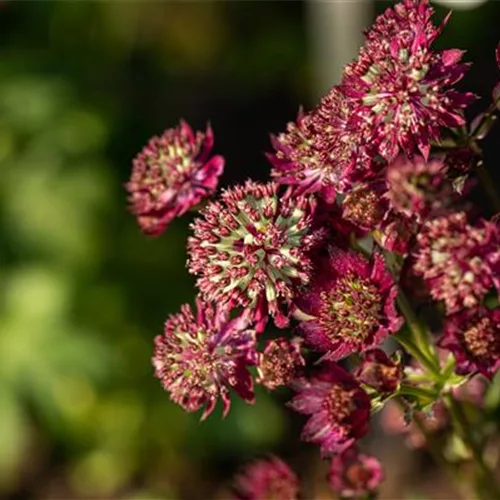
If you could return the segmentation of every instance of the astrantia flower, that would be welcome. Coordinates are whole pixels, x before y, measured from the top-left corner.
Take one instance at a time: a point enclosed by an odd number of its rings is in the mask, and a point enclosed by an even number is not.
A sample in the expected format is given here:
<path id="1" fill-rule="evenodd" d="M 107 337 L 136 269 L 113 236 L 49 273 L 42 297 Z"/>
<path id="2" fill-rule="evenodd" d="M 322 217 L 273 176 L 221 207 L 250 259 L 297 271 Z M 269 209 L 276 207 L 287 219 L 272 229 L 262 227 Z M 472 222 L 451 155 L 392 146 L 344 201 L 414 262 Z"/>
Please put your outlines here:
<path id="1" fill-rule="evenodd" d="M 354 375 L 359 382 L 368 386 L 383 394 L 389 394 L 395 392 L 399 385 L 403 377 L 403 368 L 402 364 L 389 358 L 385 352 L 380 349 L 374 349 L 365 353 L 362 361 L 356 368 Z"/>
<path id="2" fill-rule="evenodd" d="M 472 309 L 465 310 L 448 317 L 445 323 L 443 335 L 439 341 L 438 346 L 450 350 L 456 358 L 456 371 L 460 374 L 469 374 L 478 372 L 491 379 L 500 367 L 500 309 L 492 310 L 485 307 L 480 307 Z"/>
<path id="3" fill-rule="evenodd" d="M 208 125 L 206 132 L 194 132 L 185 121 L 181 121 L 178 127 L 166 130 L 161 137 L 153 137 L 142 151 L 134 160 L 131 178 L 126 187 L 130 195 L 131 210 L 136 216 L 141 229 L 147 234 L 156 235 L 162 233 L 172 219 L 183 214 L 215 191 L 224 166 L 224 159 L 220 156 L 209 157 L 214 142 L 212 130 Z"/>
<path id="4" fill-rule="evenodd" d="M 287 131 L 271 138 L 275 152 L 266 155 L 274 167 L 271 172 L 272 177 L 280 184 L 296 186 L 296 192 L 301 194 L 318 192 L 322 194 L 324 198 L 330 201 L 335 197 L 335 186 L 337 178 L 335 170 L 335 164 L 331 162 L 325 163 L 322 159 L 316 143 L 318 136 L 314 129 L 310 114 L 299 113 L 296 122 L 290 122 L 287 126 Z"/>
<path id="5" fill-rule="evenodd" d="M 385 265 L 383 258 L 376 252 L 370 261 L 356 252 L 332 249 L 328 260 L 323 264 L 306 294 L 297 300 L 298 307 L 312 319 L 300 322 L 300 330 L 309 344 L 320 351 L 327 353 L 325 357 L 329 359 L 338 360 L 354 352 L 363 352 L 379 345 L 388 335 L 398 330 L 401 324 L 401 318 L 397 315 L 394 304 L 397 293 L 393 280 Z"/>
<path id="6" fill-rule="evenodd" d="M 382 466 L 376 458 L 359 452 L 355 446 L 332 458 L 330 465 L 328 476 L 329 483 L 333 491 L 338 494 L 341 498 L 368 498 L 368 494 L 373 494 L 384 479 Z"/>
<path id="7" fill-rule="evenodd" d="M 457 127 L 465 123 L 461 110 L 473 100 L 473 95 L 456 91 L 451 87 L 462 78 L 469 66 L 460 63 L 463 52 L 455 49 L 435 53 L 430 46 L 441 30 L 434 27 L 430 19 L 433 12 L 426 0 L 405 0 L 381 14 L 367 33 L 365 46 L 361 49 L 358 59 L 346 67 L 342 83 L 343 92 L 350 98 L 351 120 L 358 125 L 366 142 L 375 145 L 379 154 L 388 161 L 394 160 L 401 148 L 410 156 L 417 146 L 424 157 L 428 157 L 431 140 L 439 140 L 440 127 Z"/>
<path id="8" fill-rule="evenodd" d="M 394 162 L 390 164 L 387 170 L 387 181 L 388 189 L 387 196 L 393 208 L 397 211 L 402 213 L 408 217 L 413 217 L 419 221 L 423 220 L 431 214 L 435 214 L 444 207 L 452 194 L 452 186 L 446 178 L 446 169 L 443 163 L 437 160 L 427 161 L 418 155 L 411 160 L 400 155 Z"/>
<path id="9" fill-rule="evenodd" d="M 294 500 L 298 499 L 299 491 L 299 482 L 295 474 L 286 463 L 276 457 L 273 456 L 269 458 L 257 461 L 247 466 L 243 471 L 236 479 L 237 500 Z"/>
<path id="10" fill-rule="evenodd" d="M 197 316 L 194 316 L 190 306 L 186 304 L 182 306 L 180 313 L 172 315 L 166 320 L 164 333 L 155 338 L 155 349 L 152 361 L 156 377 L 160 379 L 163 386 L 170 394 L 171 399 L 189 412 L 195 411 L 206 405 L 202 420 L 206 418 L 213 410 L 220 396 L 223 402 L 225 417 L 230 408 L 229 388 L 234 389 L 243 400 L 253 404 L 254 398 L 252 378 L 246 367 L 257 364 L 256 341 L 256 332 L 248 327 L 248 323 L 244 315 L 230 321 L 224 308 L 214 307 L 197 298 Z"/>
<path id="11" fill-rule="evenodd" d="M 465 213 L 459 212 L 427 222 L 418 236 L 418 245 L 415 257 L 414 271 L 423 277 L 432 297 L 436 300 L 444 300 L 448 313 L 453 313 L 464 307 L 467 308 L 477 306 L 492 287 L 500 288 L 500 233 L 497 225 L 487 221 L 481 221 L 474 226 L 468 225 Z"/>
<path id="12" fill-rule="evenodd" d="M 322 371 L 308 380 L 304 379 L 298 379 L 293 386 L 298 393 L 288 404 L 291 408 L 300 413 L 312 415 L 302 432 L 302 439 L 320 445 L 323 456 L 333 453 L 339 453 L 351 446 L 358 439 L 364 436 L 367 432 L 370 413 L 370 399 L 366 393 L 352 376 L 337 364 L 328 362 L 323 364 Z"/>
<path id="13" fill-rule="evenodd" d="M 196 282 L 204 297 L 228 309 L 239 306 L 253 312 L 260 329 L 267 315 L 272 315 L 279 326 L 287 324 L 281 308 L 294 298 L 297 286 L 305 284 L 309 281 L 312 266 L 308 253 L 319 238 L 319 234 L 311 230 L 314 207 L 313 199 L 305 196 L 290 197 L 286 194 L 280 198 L 277 193 L 278 187 L 276 183 L 260 184 L 249 181 L 244 185 L 225 190 L 220 201 L 211 203 L 201 212 L 201 216 L 192 225 L 194 236 L 188 239 L 189 271 L 200 276 Z"/>
<path id="14" fill-rule="evenodd" d="M 269 341 L 264 350 L 259 356 L 259 363 L 257 368 L 258 376 L 257 382 L 272 390 L 280 386 L 288 385 L 292 380 L 297 377 L 299 370 L 306 364 L 300 349 L 301 339 L 297 338 L 290 341 L 281 337 L 274 340 Z"/>

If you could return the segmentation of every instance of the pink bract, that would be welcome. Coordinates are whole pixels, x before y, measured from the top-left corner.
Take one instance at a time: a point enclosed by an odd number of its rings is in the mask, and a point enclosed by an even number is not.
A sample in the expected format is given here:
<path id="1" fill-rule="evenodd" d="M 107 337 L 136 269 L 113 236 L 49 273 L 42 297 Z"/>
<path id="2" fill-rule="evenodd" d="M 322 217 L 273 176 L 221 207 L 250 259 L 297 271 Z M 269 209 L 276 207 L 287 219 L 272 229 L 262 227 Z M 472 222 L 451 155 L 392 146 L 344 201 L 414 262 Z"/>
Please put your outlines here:
<path id="1" fill-rule="evenodd" d="M 155 337 L 155 348 L 152 362 L 155 369 L 155 375 L 170 394 L 171 400 L 183 407 L 186 411 L 193 412 L 205 406 L 202 421 L 212 412 L 219 398 L 223 401 L 223 415 L 226 416 L 230 408 L 229 388 L 233 389 L 243 399 L 249 403 L 254 403 L 253 380 L 247 368 L 257 364 L 256 339 L 256 332 L 249 328 L 247 319 L 241 316 L 231 320 L 223 308 L 213 306 L 197 299 L 196 303 L 197 311 L 196 318 L 188 304 L 182 305 L 180 313 L 169 316 L 165 324 L 164 334 Z"/>
<path id="2" fill-rule="evenodd" d="M 133 161 L 132 176 L 126 185 L 132 210 L 143 232 L 150 235 L 158 235 L 164 231 L 172 219 L 185 213 L 205 198 L 215 192 L 219 178 L 223 171 L 224 165 L 224 158 L 218 155 L 209 157 L 214 141 L 212 129 L 208 125 L 205 133 L 194 132 L 185 121 L 181 121 L 179 126 L 167 130 L 159 137 L 153 137 Z"/>

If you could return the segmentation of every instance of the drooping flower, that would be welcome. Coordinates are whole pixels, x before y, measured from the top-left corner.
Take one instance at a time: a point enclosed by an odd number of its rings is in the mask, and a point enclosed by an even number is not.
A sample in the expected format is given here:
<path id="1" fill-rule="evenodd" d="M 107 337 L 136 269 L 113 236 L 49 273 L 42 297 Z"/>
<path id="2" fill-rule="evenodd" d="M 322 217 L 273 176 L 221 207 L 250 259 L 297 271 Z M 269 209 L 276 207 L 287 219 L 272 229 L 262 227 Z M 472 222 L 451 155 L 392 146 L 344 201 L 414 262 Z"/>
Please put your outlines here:
<path id="1" fill-rule="evenodd" d="M 317 144 L 318 135 L 315 130 L 311 115 L 300 111 L 296 121 L 288 123 L 287 131 L 276 136 L 271 136 L 271 141 L 275 151 L 266 155 L 274 167 L 271 172 L 272 177 L 280 184 L 295 186 L 297 194 L 321 193 L 326 200 L 331 201 L 335 198 L 335 186 L 337 179 L 334 162 L 325 163 L 322 159 Z"/>
<path id="2" fill-rule="evenodd" d="M 500 367 L 500 309 L 491 310 L 485 307 L 478 307 L 473 309 L 468 309 L 450 316 L 446 320 L 443 335 L 438 343 L 439 346 L 452 352 L 456 359 L 456 372 L 460 374 L 471 374 L 478 372 L 491 380 Z"/>
<path id="3" fill-rule="evenodd" d="M 419 222 L 431 215 L 436 215 L 449 202 L 453 191 L 451 184 L 446 178 L 446 169 L 444 164 L 438 160 L 427 161 L 420 156 L 416 156 L 411 160 L 401 155 L 388 166 L 387 172 L 388 198 L 392 207 L 397 211 L 410 218 L 414 218 Z"/>
<path id="4" fill-rule="evenodd" d="M 428 157 L 431 142 L 439 139 L 440 127 L 458 127 L 465 123 L 462 111 L 475 97 L 471 94 L 458 92 L 452 88 L 464 75 L 469 65 L 459 63 L 464 53 L 457 49 L 434 52 L 432 44 L 446 22 L 439 28 L 434 27 L 431 18 L 433 12 L 427 0 L 404 0 L 391 8 L 387 9 L 367 32 L 365 46 L 361 49 L 358 59 L 345 68 L 341 89 L 350 100 L 351 120 L 357 124 L 365 141 L 376 146 L 379 155 L 391 162 L 401 149 L 410 156 L 417 147 L 424 157 Z"/>
<path id="5" fill-rule="evenodd" d="M 299 370 L 306 364 L 300 350 L 301 338 L 295 338 L 290 341 L 282 337 L 273 340 L 269 341 L 264 350 L 259 356 L 259 363 L 257 368 L 258 374 L 257 382 L 263 385 L 268 389 L 273 390 L 280 386 L 288 385 L 293 379 L 297 378 Z"/>
<path id="6" fill-rule="evenodd" d="M 338 360 L 354 352 L 362 352 L 380 345 L 390 333 L 396 332 L 401 324 L 401 319 L 396 312 L 394 303 L 397 293 L 396 287 L 382 257 L 376 252 L 371 260 L 353 251 L 346 251 L 338 249 L 332 249 L 328 260 L 322 265 L 308 291 L 297 300 L 297 305 L 310 319 L 301 322 L 299 328 L 308 343 L 321 352 L 326 352 L 325 359 Z"/>
<path id="7" fill-rule="evenodd" d="M 320 445 L 322 457 L 334 453 L 339 453 L 348 448 L 358 439 L 364 436 L 367 432 L 371 406 L 369 397 L 354 378 L 346 371 L 335 363 L 328 362 L 323 364 L 321 371 L 309 379 L 299 379 L 294 382 L 293 387 L 298 393 L 288 404 L 291 408 L 300 413 L 312 415 L 304 428 L 301 436 L 303 440 Z"/>
<path id="8" fill-rule="evenodd" d="M 287 464 L 277 457 L 272 456 L 267 459 L 260 460 L 248 465 L 236 479 L 235 484 L 237 492 L 236 497 L 239 500 L 297 500 L 299 496 L 299 482 L 296 475 Z"/>
<path id="9" fill-rule="evenodd" d="M 211 305 L 198 298 L 196 302 L 197 311 L 196 318 L 188 304 L 183 305 L 179 313 L 169 316 L 165 324 L 164 334 L 155 337 L 155 348 L 152 362 L 155 369 L 155 375 L 170 394 L 170 399 L 189 412 L 196 411 L 205 405 L 202 421 L 211 413 L 220 397 L 223 403 L 225 417 L 230 409 L 229 388 L 233 389 L 243 399 L 249 403 L 254 403 L 253 380 L 246 367 L 257 364 L 256 339 L 256 332 L 249 327 L 247 318 L 243 315 L 230 320 L 225 308 Z"/>
<path id="10" fill-rule="evenodd" d="M 390 394 L 396 391 L 403 378 L 403 367 L 401 363 L 389 358 L 385 352 L 380 349 L 374 349 L 365 353 L 361 362 L 356 368 L 354 375 L 359 382 L 368 386 L 383 394 Z"/>
<path id="11" fill-rule="evenodd" d="M 448 314 L 456 312 L 462 308 L 475 307 L 493 287 L 500 291 L 500 234 L 497 224 L 482 220 L 474 226 L 468 225 L 465 212 L 458 212 L 429 221 L 424 226 L 417 238 L 418 243 L 415 255 L 414 271 L 422 276 L 433 298 L 444 301 Z"/>
<path id="12" fill-rule="evenodd" d="M 206 197 L 214 193 L 224 166 L 224 160 L 222 156 L 209 157 L 214 141 L 212 129 L 207 125 L 206 132 L 194 132 L 186 122 L 181 120 L 180 125 L 174 128 L 168 129 L 159 137 L 154 136 L 133 161 L 132 175 L 126 186 L 130 196 L 131 211 L 136 215 L 140 227 L 146 234 L 157 235 L 163 232 L 172 219 L 185 213 Z"/>
<path id="13" fill-rule="evenodd" d="M 370 455 L 360 453 L 358 449 L 354 446 L 346 450 L 342 453 L 334 456 L 331 460 L 328 476 L 329 483 L 333 491 L 342 498 L 364 498 L 374 494 L 384 478 L 382 466 L 376 458 Z"/>
<path id="14" fill-rule="evenodd" d="M 189 261 L 188 268 L 192 274 L 200 275 L 196 283 L 207 300 L 215 301 L 225 308 L 241 307 L 253 312 L 260 331 L 269 313 L 274 318 L 277 325 L 284 326 L 287 321 L 282 309 L 294 298 L 298 286 L 306 284 L 310 278 L 312 264 L 308 254 L 320 237 L 319 232 L 312 230 L 312 216 L 315 206 L 313 198 L 305 196 L 290 196 L 289 192 L 282 197 L 277 194 L 278 186 L 274 183 L 261 184 L 247 181 L 245 185 L 226 190 L 219 201 L 211 203 L 201 212 L 201 216 L 191 226 L 195 234 L 188 240 Z"/>

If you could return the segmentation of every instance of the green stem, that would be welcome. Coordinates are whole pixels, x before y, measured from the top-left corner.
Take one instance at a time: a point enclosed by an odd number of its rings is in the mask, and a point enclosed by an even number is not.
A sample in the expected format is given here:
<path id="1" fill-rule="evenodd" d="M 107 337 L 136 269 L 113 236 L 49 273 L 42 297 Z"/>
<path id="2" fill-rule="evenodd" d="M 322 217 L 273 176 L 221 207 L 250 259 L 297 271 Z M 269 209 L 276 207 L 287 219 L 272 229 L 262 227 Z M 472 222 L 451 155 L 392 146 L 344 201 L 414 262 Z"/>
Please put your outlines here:
<path id="1" fill-rule="evenodd" d="M 436 391 L 431 390 L 420 387 L 411 386 L 402 384 L 397 392 L 401 395 L 409 396 L 414 397 L 419 399 L 424 398 L 430 400 L 429 402 L 435 401 L 437 397 Z"/>
<path id="2" fill-rule="evenodd" d="M 468 447 L 474 459 L 474 462 L 477 467 L 480 476 L 477 481 L 478 486 L 482 486 L 478 490 L 479 497 L 484 500 L 496 500 L 500 499 L 500 489 L 492 472 L 484 460 L 483 451 L 475 436 L 472 428 L 464 412 L 462 407 L 458 401 L 454 399 L 451 393 L 448 393 L 443 397 L 449 411 L 452 420 L 462 440 Z"/>

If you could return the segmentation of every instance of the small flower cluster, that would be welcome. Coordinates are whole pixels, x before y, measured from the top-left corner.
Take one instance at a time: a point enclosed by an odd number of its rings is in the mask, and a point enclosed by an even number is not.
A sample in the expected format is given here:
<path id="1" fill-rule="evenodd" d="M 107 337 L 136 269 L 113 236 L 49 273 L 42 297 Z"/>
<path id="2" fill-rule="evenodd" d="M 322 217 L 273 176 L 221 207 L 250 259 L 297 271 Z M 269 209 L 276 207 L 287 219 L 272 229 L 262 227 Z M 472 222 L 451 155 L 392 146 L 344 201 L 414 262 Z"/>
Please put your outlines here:
<path id="1" fill-rule="evenodd" d="M 231 390 L 248 403 L 254 402 L 254 382 L 272 391 L 284 386 L 294 391 L 287 407 L 308 417 L 301 439 L 319 446 L 322 456 L 331 460 L 329 484 L 342 499 L 374 494 L 383 476 L 378 460 L 359 451 L 358 442 L 369 430 L 371 414 L 393 399 L 418 417 L 433 407 L 438 423 L 449 422 L 441 397 L 468 383 L 478 373 L 491 379 L 500 366 L 500 311 L 486 301 L 500 292 L 500 229 L 496 222 L 481 219 L 471 223 L 463 195 L 464 176 L 474 174 L 468 166 L 477 152 L 480 125 L 467 128 L 463 109 L 476 97 L 455 87 L 470 65 L 461 62 L 463 51 L 456 49 L 437 51 L 432 46 L 449 19 L 435 27 L 428 0 L 404 0 L 377 17 L 356 60 L 346 67 L 341 80 L 310 113 L 302 110 L 283 133 L 271 137 L 272 151 L 266 155 L 272 166 L 268 183 L 250 181 L 221 190 L 216 200 L 205 199 L 214 194 L 225 163 L 221 156 L 209 156 L 214 143 L 212 129 L 195 134 L 185 122 L 152 140 L 136 158 L 128 188 L 132 210 L 145 234 L 159 235 L 174 218 L 202 202 L 206 203 L 190 226 L 187 268 L 197 279 L 196 313 L 187 305 L 166 320 L 163 334 L 156 336 L 153 362 L 155 373 L 173 401 L 190 413 L 204 407 L 204 420 L 222 400 L 224 417 L 229 411 Z M 282 460 L 271 458 L 250 466 L 237 480 L 238 498 L 298 498 L 298 478 Z M 410 308 L 424 296 L 423 285 L 445 318 L 437 346 L 454 354 L 443 368 L 427 330 Z M 419 372 L 404 365 L 401 351 L 390 357 L 381 346 L 391 336 L 419 363 Z M 281 334 L 262 343 L 270 317 Z M 409 278 L 421 278 L 409 301 L 403 294 Z M 449 128 L 456 139 L 445 155 L 440 147 Z"/>

